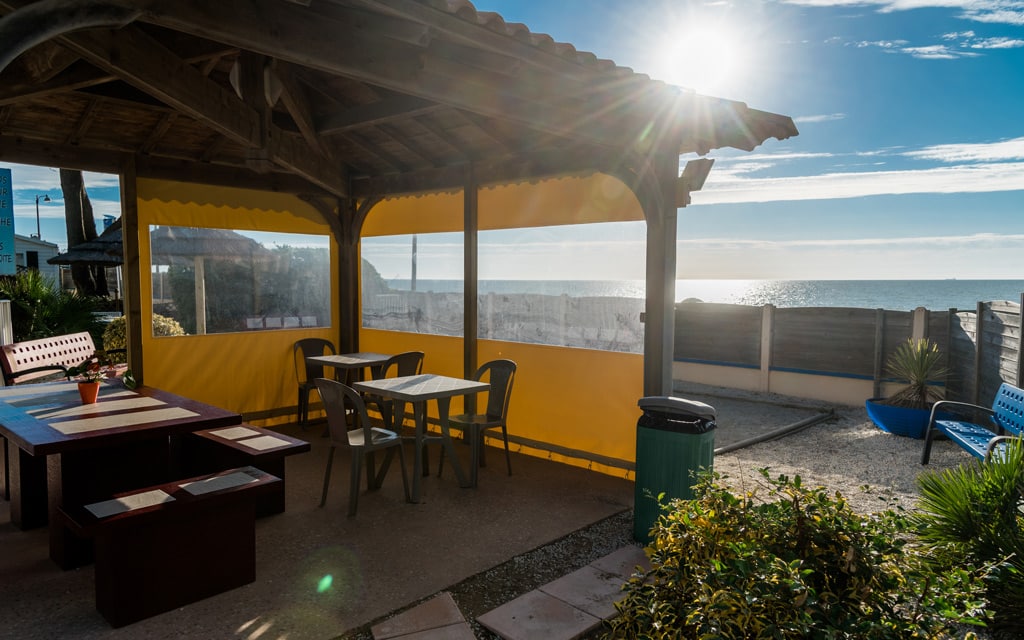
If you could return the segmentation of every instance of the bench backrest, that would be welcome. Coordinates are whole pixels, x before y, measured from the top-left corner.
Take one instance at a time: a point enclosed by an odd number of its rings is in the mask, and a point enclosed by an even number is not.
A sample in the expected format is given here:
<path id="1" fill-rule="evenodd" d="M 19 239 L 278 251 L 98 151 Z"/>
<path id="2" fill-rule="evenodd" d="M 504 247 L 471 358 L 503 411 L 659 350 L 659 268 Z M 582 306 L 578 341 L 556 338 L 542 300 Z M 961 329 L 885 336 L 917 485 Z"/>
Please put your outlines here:
<path id="1" fill-rule="evenodd" d="M 992 408 L 995 413 L 993 419 L 999 427 L 1013 435 L 1021 435 L 1024 430 L 1024 390 L 1004 382 L 1000 387 L 994 400 Z"/>
<path id="2" fill-rule="evenodd" d="M 0 365 L 2 369 L 5 383 L 9 385 L 51 375 L 62 371 L 66 372 L 68 368 L 79 365 L 94 354 L 96 350 L 92 337 L 87 331 L 74 334 L 69 334 L 5 345 L 0 348 Z"/>

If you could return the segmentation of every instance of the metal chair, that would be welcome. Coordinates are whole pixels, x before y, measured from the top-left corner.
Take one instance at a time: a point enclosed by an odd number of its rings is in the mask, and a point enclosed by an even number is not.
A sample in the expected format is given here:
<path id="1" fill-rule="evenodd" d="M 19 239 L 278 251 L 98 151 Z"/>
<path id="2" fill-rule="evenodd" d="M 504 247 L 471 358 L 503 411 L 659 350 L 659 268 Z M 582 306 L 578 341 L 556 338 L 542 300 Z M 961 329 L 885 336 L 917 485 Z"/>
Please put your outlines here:
<path id="1" fill-rule="evenodd" d="M 449 428 L 460 430 L 468 439 L 471 452 L 471 481 L 473 486 L 477 486 L 478 468 L 485 465 L 485 452 L 483 444 L 483 438 L 485 431 L 501 428 L 508 473 L 511 476 L 511 467 L 507 428 L 507 415 L 517 366 L 515 362 L 505 359 L 498 359 L 487 362 L 480 366 L 474 375 L 474 380 L 482 381 L 486 379 L 490 385 L 485 413 L 480 414 L 472 413 L 449 416 Z M 439 469 L 439 477 L 443 468 L 444 450 L 442 448 Z"/>
<path id="2" fill-rule="evenodd" d="M 334 346 L 329 340 L 318 338 L 305 338 L 295 342 L 293 346 L 293 357 L 298 388 L 297 418 L 300 425 L 304 430 L 308 427 L 309 405 L 309 397 L 312 390 L 316 389 L 315 380 L 324 377 L 324 365 L 310 364 L 305 359 L 310 356 L 331 355 L 336 353 Z"/>
<path id="3" fill-rule="evenodd" d="M 360 488 L 360 477 L 364 459 L 368 458 L 366 465 L 368 490 L 375 490 L 380 488 L 396 451 L 399 456 L 406 502 L 411 500 L 401 438 L 394 431 L 372 427 L 362 398 L 358 392 L 342 383 L 318 377 L 315 383 L 325 407 L 331 444 L 329 451 L 320 506 L 323 507 L 326 501 L 335 451 L 338 446 L 351 450 L 350 486 L 348 516 L 356 515 Z M 377 450 L 388 450 L 379 470 L 375 474 L 373 455 Z M 350 415 L 355 429 L 349 430 Z"/>

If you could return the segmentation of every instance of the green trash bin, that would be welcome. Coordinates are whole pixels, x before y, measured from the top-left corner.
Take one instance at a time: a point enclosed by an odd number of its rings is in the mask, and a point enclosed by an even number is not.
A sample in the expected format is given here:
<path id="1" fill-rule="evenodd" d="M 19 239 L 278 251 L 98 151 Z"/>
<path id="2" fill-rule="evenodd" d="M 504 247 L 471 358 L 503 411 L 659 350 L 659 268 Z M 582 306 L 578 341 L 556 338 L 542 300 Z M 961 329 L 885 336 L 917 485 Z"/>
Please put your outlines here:
<path id="1" fill-rule="evenodd" d="M 695 483 L 697 470 L 712 468 L 714 452 L 715 409 L 705 403 L 667 396 L 653 396 L 640 399 L 638 403 L 643 412 L 637 423 L 634 516 L 634 540 L 647 545 L 651 540 L 650 531 L 661 513 L 658 497 L 662 493 L 665 500 L 693 498 L 692 488 Z"/>

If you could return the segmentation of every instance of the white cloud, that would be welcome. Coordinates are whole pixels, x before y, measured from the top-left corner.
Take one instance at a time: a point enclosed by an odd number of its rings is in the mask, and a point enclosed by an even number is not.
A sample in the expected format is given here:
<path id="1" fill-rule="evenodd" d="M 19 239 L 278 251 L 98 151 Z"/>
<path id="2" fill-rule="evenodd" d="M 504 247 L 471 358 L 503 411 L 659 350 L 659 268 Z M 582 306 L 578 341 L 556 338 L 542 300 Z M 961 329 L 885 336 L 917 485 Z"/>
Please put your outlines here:
<path id="1" fill-rule="evenodd" d="M 984 23 L 992 23 L 1016 25 L 1024 25 L 1024 4 L 1018 0 L 779 0 L 784 3 L 812 7 L 859 7 L 872 8 L 881 13 L 886 13 L 931 8 L 942 8 L 961 11 L 958 17 L 965 20 Z"/>
<path id="2" fill-rule="evenodd" d="M 930 146 L 919 150 L 903 152 L 905 156 L 919 159 L 936 160 L 949 163 L 956 162 L 994 162 L 1006 160 L 1024 160 L 1024 137 L 993 143 L 983 143 L 947 144 Z"/>
<path id="3" fill-rule="evenodd" d="M 992 37 L 969 43 L 970 48 L 983 49 L 999 49 L 1020 48 L 1024 47 L 1024 40 L 1004 37 Z"/>
<path id="4" fill-rule="evenodd" d="M 793 119 L 795 123 L 815 123 L 840 120 L 845 119 L 846 114 L 842 113 L 836 113 L 832 114 L 812 115 L 794 117 Z"/>
<path id="5" fill-rule="evenodd" d="M 783 201 L 844 199 L 870 196 L 920 193 L 951 194 L 1024 190 L 1024 163 L 1000 163 L 996 164 L 962 165 L 918 170 L 833 173 L 814 176 L 767 178 L 741 178 L 731 175 L 719 178 L 713 171 L 702 191 L 693 193 L 693 203 L 701 205 Z"/>
<path id="6" fill-rule="evenodd" d="M 1006 247 L 1021 247 L 1024 243 L 1024 234 L 1007 234 L 979 233 L 967 236 L 924 236 L 914 237 L 844 238 L 831 239 L 827 238 L 794 240 L 765 240 L 759 239 L 747 240 L 731 238 L 710 238 L 686 239 L 679 241 L 679 246 L 706 247 L 725 247 L 747 249 L 783 249 L 816 248 L 832 249 L 858 247 L 863 248 L 883 248 L 896 247 L 933 249 L 959 247 L 989 248 Z"/>
<path id="7" fill-rule="evenodd" d="M 901 52 L 908 54 L 915 58 L 935 60 L 936 59 L 953 59 L 978 57 L 982 54 L 950 48 L 944 45 L 939 44 L 914 47 L 905 47 L 901 49 Z"/>

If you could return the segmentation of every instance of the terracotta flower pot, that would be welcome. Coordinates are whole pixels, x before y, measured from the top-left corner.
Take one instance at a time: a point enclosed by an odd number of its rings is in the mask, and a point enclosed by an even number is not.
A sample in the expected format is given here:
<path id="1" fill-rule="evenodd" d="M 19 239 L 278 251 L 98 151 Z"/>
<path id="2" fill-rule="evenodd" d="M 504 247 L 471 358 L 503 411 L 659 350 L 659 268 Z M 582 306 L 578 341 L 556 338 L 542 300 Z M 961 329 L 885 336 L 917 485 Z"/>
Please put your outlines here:
<path id="1" fill-rule="evenodd" d="M 91 404 L 97 402 L 100 385 L 100 381 L 96 381 L 92 382 L 78 382 L 78 390 L 83 404 Z"/>

